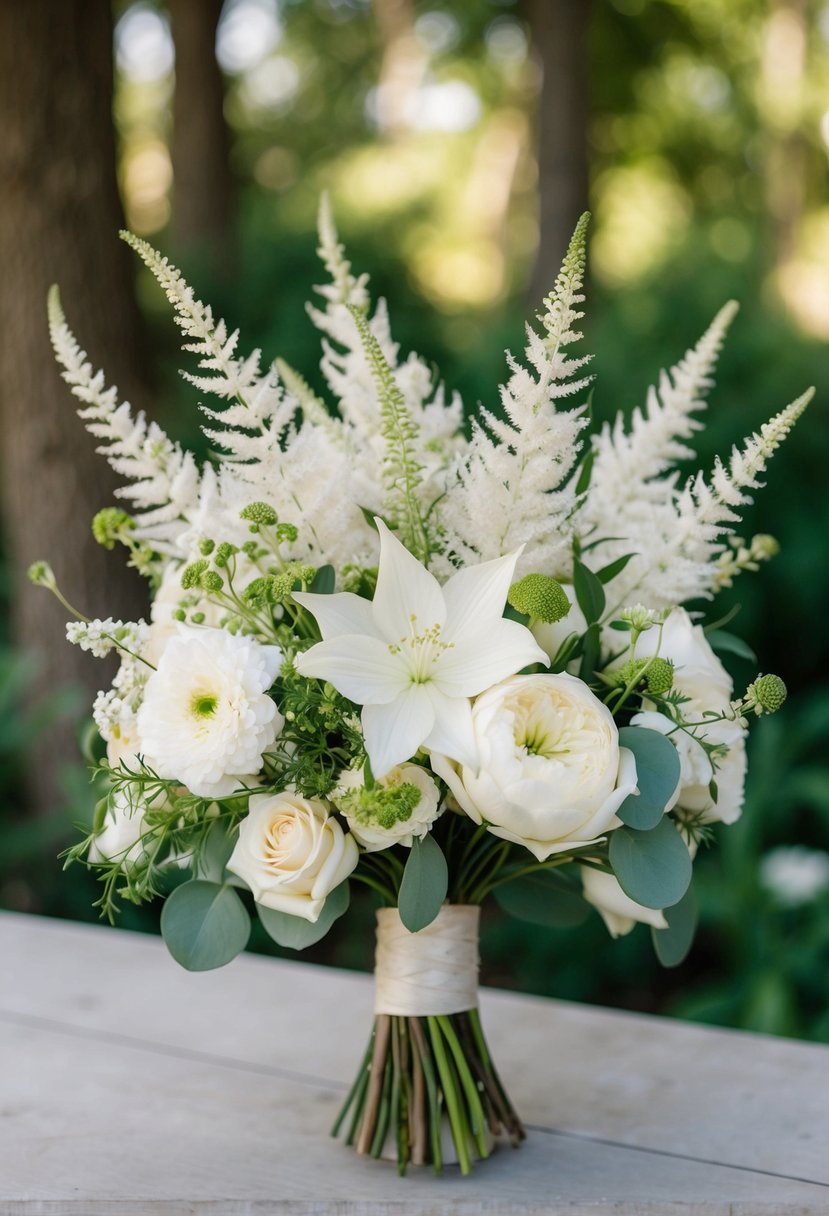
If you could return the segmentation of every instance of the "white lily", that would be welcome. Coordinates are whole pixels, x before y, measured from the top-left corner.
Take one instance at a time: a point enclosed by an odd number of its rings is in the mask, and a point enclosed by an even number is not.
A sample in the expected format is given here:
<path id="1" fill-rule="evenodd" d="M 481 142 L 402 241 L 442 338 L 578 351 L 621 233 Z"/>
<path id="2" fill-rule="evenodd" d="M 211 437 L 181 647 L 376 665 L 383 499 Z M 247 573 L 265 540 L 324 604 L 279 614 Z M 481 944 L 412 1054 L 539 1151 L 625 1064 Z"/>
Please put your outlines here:
<path id="1" fill-rule="evenodd" d="M 501 616 L 520 552 L 458 571 L 442 586 L 378 519 L 381 551 L 375 598 L 370 602 L 351 593 L 332 594 L 294 593 L 295 600 L 315 615 L 323 640 L 298 657 L 295 665 L 302 675 L 324 679 L 361 707 L 366 748 L 374 776 L 379 779 L 422 747 L 439 752 L 477 771 L 478 760 L 469 699 L 532 663 L 550 664 L 527 627 Z"/>

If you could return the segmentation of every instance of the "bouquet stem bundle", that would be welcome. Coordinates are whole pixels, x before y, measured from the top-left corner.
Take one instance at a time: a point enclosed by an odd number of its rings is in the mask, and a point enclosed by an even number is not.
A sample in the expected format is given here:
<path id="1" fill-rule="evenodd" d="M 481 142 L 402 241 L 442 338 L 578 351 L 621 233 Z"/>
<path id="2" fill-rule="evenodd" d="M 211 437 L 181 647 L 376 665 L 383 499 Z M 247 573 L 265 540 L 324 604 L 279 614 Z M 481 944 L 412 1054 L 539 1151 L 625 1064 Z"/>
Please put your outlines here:
<path id="1" fill-rule="evenodd" d="M 334 1137 L 344 1132 L 346 1143 L 363 1156 L 395 1156 L 400 1174 L 410 1165 L 431 1165 L 438 1174 L 444 1164 L 458 1162 L 462 1174 L 469 1174 L 473 1160 L 488 1158 L 497 1138 L 506 1134 L 515 1148 L 525 1137 L 525 1131 L 500 1080 L 486 1043 L 477 1007 L 460 1013 L 420 1017 L 377 1014 L 365 1056 L 332 1130 Z"/>

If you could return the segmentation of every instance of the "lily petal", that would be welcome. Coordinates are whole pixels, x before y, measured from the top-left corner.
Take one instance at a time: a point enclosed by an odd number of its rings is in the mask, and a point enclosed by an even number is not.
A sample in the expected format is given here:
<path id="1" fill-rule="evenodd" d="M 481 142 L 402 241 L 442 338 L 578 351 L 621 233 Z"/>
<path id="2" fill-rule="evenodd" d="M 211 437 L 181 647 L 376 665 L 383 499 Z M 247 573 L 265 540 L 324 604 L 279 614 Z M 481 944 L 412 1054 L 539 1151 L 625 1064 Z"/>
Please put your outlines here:
<path id="1" fill-rule="evenodd" d="M 376 521 L 380 535 L 381 549 L 377 581 L 373 604 L 374 620 L 381 633 L 387 640 L 396 642 L 412 633 L 412 617 L 416 618 L 415 633 L 435 625 L 443 625 L 446 618 L 446 607 L 441 587 L 435 578 L 397 539 L 379 517 Z"/>
<path id="2" fill-rule="evenodd" d="M 344 592 L 326 595 L 306 592 L 294 592 L 292 598 L 314 616 L 320 629 L 324 641 L 346 634 L 371 636 L 381 638 L 373 619 L 372 602 L 349 592 Z"/>
<path id="3" fill-rule="evenodd" d="M 444 632 L 447 641 L 452 641 L 472 631 L 479 632 L 485 622 L 488 627 L 491 618 L 501 619 L 517 561 L 523 550 L 522 546 L 510 555 L 459 570 L 444 585 L 443 592 L 447 608 L 446 626 Z"/>
<path id="4" fill-rule="evenodd" d="M 422 686 L 427 690 L 434 712 L 434 725 L 425 741 L 426 748 L 455 760 L 477 773 L 480 766 L 479 752 L 473 728 L 471 706 L 469 700 L 463 697 L 456 698 L 445 695 L 434 682 Z"/>
<path id="5" fill-rule="evenodd" d="M 411 758 L 422 744 L 431 731 L 435 717 L 433 705 L 427 692 L 427 685 L 410 684 L 396 699 L 383 705 L 366 705 L 362 712 L 362 722 L 366 748 L 374 777 L 380 779 L 396 766 Z"/>
<path id="6" fill-rule="evenodd" d="M 550 659 L 536 642 L 531 632 L 523 624 L 499 618 L 484 631 L 477 628 L 467 637 L 455 640 L 453 647 L 442 654 L 434 675 L 434 681 L 443 693 L 452 698 L 476 696 L 488 688 L 529 665 L 539 663 L 549 667 Z"/>
<path id="7" fill-rule="evenodd" d="M 386 705 L 394 700 L 408 684 L 408 675 L 400 660 L 391 654 L 387 645 L 377 638 L 354 635 L 343 635 L 336 638 L 318 643 L 297 657 L 295 663 L 297 670 L 306 677 L 317 677 L 330 682 L 344 696 L 358 704 Z"/>

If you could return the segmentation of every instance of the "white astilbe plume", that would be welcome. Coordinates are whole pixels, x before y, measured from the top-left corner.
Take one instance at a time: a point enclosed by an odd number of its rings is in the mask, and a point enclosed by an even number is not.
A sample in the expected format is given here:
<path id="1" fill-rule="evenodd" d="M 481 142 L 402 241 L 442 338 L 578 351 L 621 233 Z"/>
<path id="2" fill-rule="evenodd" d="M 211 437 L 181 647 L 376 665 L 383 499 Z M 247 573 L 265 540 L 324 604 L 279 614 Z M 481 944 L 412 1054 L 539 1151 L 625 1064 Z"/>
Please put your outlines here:
<path id="1" fill-rule="evenodd" d="M 155 422 L 148 422 L 143 412 L 134 413 L 128 401 L 119 402 L 117 388 L 107 386 L 102 372 L 95 371 L 66 323 L 57 287 L 53 285 L 48 296 L 48 316 L 51 342 L 64 379 L 82 405 L 77 411 L 90 433 L 101 442 L 98 448 L 116 472 L 131 483 L 116 490 L 117 495 L 131 502 L 136 521 L 135 538 L 148 540 L 160 552 L 178 553 L 180 537 L 197 507 L 199 494 L 199 471 L 191 454 L 182 450 Z"/>
<path id="2" fill-rule="evenodd" d="M 585 425 L 584 406 L 558 411 L 555 402 L 584 390 L 592 377 L 571 378 L 590 358 L 569 358 L 563 350 L 583 336 L 574 329 L 581 316 L 586 231 L 589 214 L 579 220 L 552 294 L 545 301 L 546 313 L 540 317 L 544 332 L 541 336 L 528 324 L 526 358 L 532 370 L 527 370 L 508 354 L 511 378 L 500 390 L 506 422 L 482 408 L 480 421 L 473 422 L 473 436 L 468 459 L 457 462 L 455 479 L 441 505 L 441 519 L 446 532 L 447 553 L 462 561 L 494 558 L 525 545 L 519 569 L 535 569 L 551 574 L 566 572 L 572 534 L 572 517 L 576 503 L 575 486 L 567 481 L 578 456 L 581 432 Z"/>
<path id="3" fill-rule="evenodd" d="M 393 376 L 417 432 L 413 452 L 422 472 L 417 493 L 422 508 L 427 511 L 444 490 L 446 469 L 464 442 L 461 432 L 464 411 L 457 393 L 447 402 L 441 385 L 435 386 L 429 366 L 415 354 L 400 362 L 398 345 L 392 341 L 386 304 L 380 299 L 371 317 L 366 275 L 355 277 L 338 239 L 326 196 L 321 201 L 319 220 L 319 253 L 332 281 L 316 288 L 325 301 L 324 309 L 308 305 L 308 313 L 322 336 L 321 370 L 337 404 L 343 427 L 342 438 L 351 455 L 351 466 L 360 505 L 374 512 L 381 511 L 386 489 L 382 476 L 384 444 L 382 437 L 382 401 L 372 364 L 351 314 L 354 308 L 365 318 L 369 330 Z"/>
<path id="4" fill-rule="evenodd" d="M 680 492 L 672 488 L 670 495 L 662 504 L 653 502 L 641 530 L 639 555 L 608 588 L 608 601 L 618 607 L 636 598 L 655 608 L 668 607 L 698 597 L 710 598 L 718 585 L 719 568 L 718 559 L 724 547 L 722 538 L 732 531 L 731 525 L 740 519 L 739 508 L 752 502 L 749 491 L 759 488 L 768 461 L 786 437 L 812 398 L 814 390 L 810 389 L 745 440 L 742 447 L 734 447 L 727 467 L 718 457 L 709 478 L 700 472 L 690 478 Z"/>

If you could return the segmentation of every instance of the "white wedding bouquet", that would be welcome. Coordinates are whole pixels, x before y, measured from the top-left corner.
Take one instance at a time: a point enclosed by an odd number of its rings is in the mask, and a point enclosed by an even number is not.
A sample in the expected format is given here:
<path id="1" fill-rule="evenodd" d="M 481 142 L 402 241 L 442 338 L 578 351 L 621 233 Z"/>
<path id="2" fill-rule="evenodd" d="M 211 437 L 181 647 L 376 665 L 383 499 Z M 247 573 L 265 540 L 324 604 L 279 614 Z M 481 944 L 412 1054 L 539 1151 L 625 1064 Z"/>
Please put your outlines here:
<path id="1" fill-rule="evenodd" d="M 682 481 L 674 464 L 686 457 L 734 305 L 725 305 L 702 338 L 650 392 L 645 409 L 588 437 L 587 357 L 569 353 L 579 340 L 587 217 L 580 220 L 556 284 L 528 335 L 524 362 L 510 355 L 499 407 L 481 408 L 469 420 L 421 358 L 398 351 L 382 300 L 372 308 L 366 278 L 353 275 L 323 202 L 319 250 L 330 280 L 308 313 L 322 336 L 322 370 L 332 401 L 323 401 L 287 362 L 237 353 L 238 337 L 197 300 L 176 269 L 139 238 L 123 234 L 165 290 L 195 367 L 185 378 L 214 404 L 201 406 L 213 454 L 202 465 L 105 385 L 68 329 L 54 288 L 48 306 L 53 346 L 85 423 L 126 485 L 120 492 L 132 509 L 108 508 L 95 516 L 93 534 L 108 549 L 121 542 L 153 592 L 149 621 L 73 620 L 67 637 L 95 655 L 121 659 L 112 686 L 96 698 L 97 772 L 107 785 L 90 833 L 67 854 L 101 875 L 103 913 L 167 893 L 160 925 L 173 958 L 194 971 L 220 966 L 245 949 L 253 911 L 276 943 L 299 949 L 319 940 L 348 908 L 351 881 L 369 886 L 379 902 L 376 1017 L 366 1057 L 338 1122 L 358 1151 L 437 1168 L 451 1155 L 465 1173 L 502 1130 L 516 1143 L 524 1134 L 487 1050 L 476 1008 L 478 906 L 492 891 L 506 910 L 537 924 L 571 923 L 592 904 L 615 936 L 647 922 L 662 963 L 680 962 L 694 934 L 692 863 L 698 847 L 742 811 L 747 721 L 782 704 L 786 688 L 777 676 L 761 675 L 738 697 L 717 652 L 748 653 L 744 642 L 682 604 L 705 601 L 776 551 L 772 537 L 739 540 L 731 533 L 739 511 L 812 394 L 801 396 L 705 474 Z M 31 577 L 60 594 L 48 565 L 37 563 Z"/>

